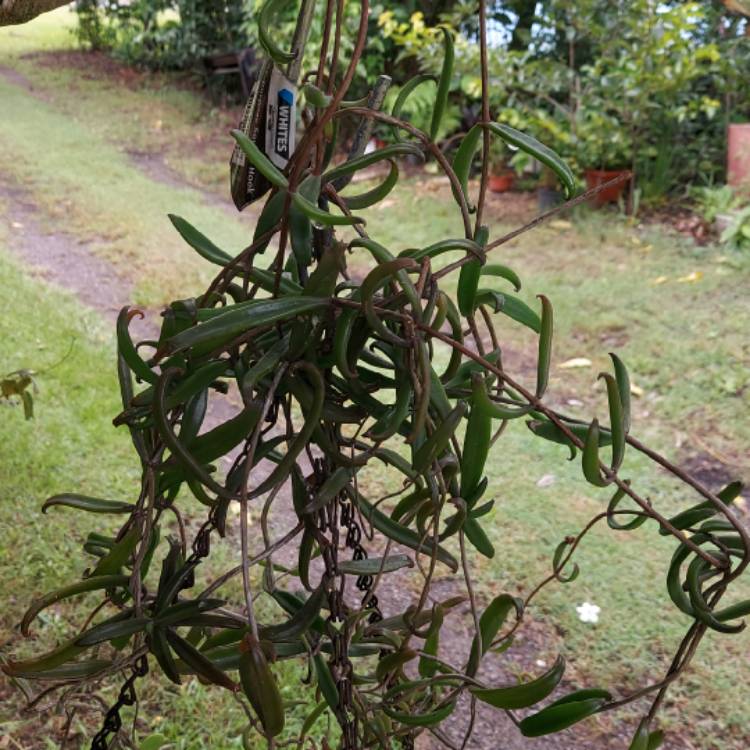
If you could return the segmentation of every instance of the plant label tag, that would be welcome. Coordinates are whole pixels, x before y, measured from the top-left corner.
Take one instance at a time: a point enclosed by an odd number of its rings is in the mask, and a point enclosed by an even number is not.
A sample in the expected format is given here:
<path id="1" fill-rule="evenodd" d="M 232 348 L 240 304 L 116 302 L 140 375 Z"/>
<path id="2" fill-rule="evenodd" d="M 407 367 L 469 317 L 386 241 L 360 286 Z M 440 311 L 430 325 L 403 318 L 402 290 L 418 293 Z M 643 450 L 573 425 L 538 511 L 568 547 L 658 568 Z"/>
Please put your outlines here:
<path id="1" fill-rule="evenodd" d="M 296 123 L 296 109 L 297 93 L 296 86 L 288 80 L 278 68 L 274 68 L 271 76 L 268 90 L 266 128 L 265 153 L 275 166 L 282 170 L 286 167 L 295 149 Z"/>
<path id="2" fill-rule="evenodd" d="M 235 145 L 230 161 L 230 172 L 231 194 L 236 207 L 240 211 L 267 193 L 271 186 L 269 181 L 252 165 L 248 161 L 239 145 Z M 263 65 L 259 73 L 245 108 L 239 129 L 262 150 L 265 145 L 265 120 L 268 103 L 268 90 L 273 68 L 270 62 Z"/>

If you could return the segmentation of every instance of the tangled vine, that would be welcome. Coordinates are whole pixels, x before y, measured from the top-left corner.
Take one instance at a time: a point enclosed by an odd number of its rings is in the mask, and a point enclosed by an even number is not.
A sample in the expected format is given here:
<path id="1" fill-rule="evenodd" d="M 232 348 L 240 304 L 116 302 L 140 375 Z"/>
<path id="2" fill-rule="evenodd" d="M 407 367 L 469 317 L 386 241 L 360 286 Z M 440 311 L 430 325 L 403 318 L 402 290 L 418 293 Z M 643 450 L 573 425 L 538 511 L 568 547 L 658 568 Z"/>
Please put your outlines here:
<path id="1" fill-rule="evenodd" d="M 97 560 L 82 579 L 34 602 L 20 624 L 25 635 L 43 608 L 85 592 L 101 592 L 101 601 L 75 637 L 44 656 L 2 665 L 9 676 L 69 691 L 121 672 L 128 677 L 91 748 L 111 747 L 122 727 L 121 707 L 134 704 L 138 679 L 154 666 L 176 684 L 189 675 L 237 694 L 251 720 L 248 729 L 274 746 L 409 747 L 426 731 L 449 747 L 468 747 L 477 700 L 506 712 L 527 738 L 557 732 L 591 716 L 637 701 L 650 701 L 629 748 L 649 750 L 662 742 L 654 719 L 671 683 L 685 671 L 706 631 L 738 632 L 750 601 L 725 605 L 722 599 L 750 562 L 750 538 L 729 507 L 741 488 L 736 482 L 715 494 L 630 434 L 630 386 L 626 366 L 613 354 L 613 373 L 604 373 L 610 425 L 577 421 L 545 405 L 552 353 L 553 309 L 542 295 L 539 314 L 505 289 L 522 285 L 512 268 L 488 262 L 489 254 L 545 217 L 495 239 L 484 224 L 490 139 L 499 138 L 537 158 L 557 175 L 573 206 L 591 195 L 575 195 L 574 175 L 557 155 L 532 138 L 492 121 L 489 107 L 485 3 L 479 5 L 484 99 L 481 116 L 450 157 L 436 141 L 453 73 L 453 39 L 446 29 L 444 66 L 437 80 L 421 75 L 404 85 L 390 113 L 380 111 L 388 81 L 382 77 L 364 101 L 345 101 L 367 42 L 369 3 L 361 0 L 359 28 L 348 65 L 340 61 L 344 2 L 326 0 L 318 66 L 303 72 L 301 62 L 315 2 L 303 1 L 292 52 L 282 50 L 272 37 L 273 19 L 283 2 L 268 0 L 259 13 L 259 38 L 269 55 L 240 130 L 234 131 L 233 195 L 240 206 L 267 194 L 250 246 L 232 257 L 179 216 L 170 218 L 189 246 L 221 270 L 201 297 L 175 301 L 165 310 L 158 341 L 133 343 L 128 325 L 138 310 L 125 308 L 117 319 L 118 368 L 123 407 L 114 424 L 128 428 L 142 467 L 142 490 L 133 503 L 64 493 L 43 504 L 126 517 L 115 537 L 92 533 L 83 548 Z M 564 658 L 530 682 L 487 684 L 477 677 L 484 654 L 509 645 L 530 603 L 545 585 L 575 579 L 574 553 L 589 530 L 602 521 L 622 533 L 651 521 L 677 544 L 666 578 L 669 597 L 686 617 L 687 630 L 663 679 L 625 696 L 585 687 L 545 703 L 563 679 Z M 555 549 L 550 574 L 524 600 L 501 594 L 480 611 L 472 583 L 470 555 L 494 556 L 494 549 L 482 525 L 494 503 L 486 497 L 488 452 L 510 422 L 524 419 L 535 435 L 581 453 L 584 480 L 612 494 L 607 509 Z M 394 254 L 371 237 L 356 212 L 382 202 L 397 183 L 401 157 L 432 158 L 449 181 L 465 234 Z M 302 73 L 304 132 L 285 169 L 277 168 L 260 146 L 261 93 L 273 68 L 283 66 L 293 81 Z M 643 453 L 701 496 L 701 502 L 669 519 L 621 473 L 626 449 Z M 314 707 L 298 736 L 289 737 L 274 664 L 287 658 L 307 662 Z M 529 329 L 538 337 L 536 384 L 527 386 L 505 369 L 495 315 Z M 200 577 L 213 538 L 229 533 L 231 506 L 239 506 L 240 563 L 209 583 Z M 456 665 L 440 646 L 441 631 L 454 606 L 467 602 L 475 629 L 467 663 Z M 430 132 L 420 131 L 399 114 L 411 91 L 431 80 L 437 85 Z M 384 597 L 390 574 L 410 567 L 420 592 L 404 611 L 388 611 Z M 357 475 L 377 461 L 397 480 L 398 489 L 371 499 Z M 379 162 L 388 174 L 377 187 L 355 196 L 341 194 L 354 175 Z M 443 729 L 464 695 L 472 710 L 463 742 L 454 744 Z M 206 507 L 206 518 L 191 543 L 180 507 L 187 492 Z M 463 585 L 465 596 L 436 600 L 430 583 L 447 568 Z M 285 497 L 291 497 L 296 522 L 282 536 L 272 539 L 270 519 Z M 353 117 L 358 127 L 349 157 L 334 165 L 339 124 Z M 396 143 L 365 155 L 364 146 L 375 122 L 392 127 Z M 347 274 L 346 257 L 353 249 L 368 256 L 371 268 L 360 282 Z M 245 607 L 233 606 L 218 595 L 223 586 L 241 576 Z M 209 428 L 209 404 L 221 399 L 236 406 L 234 415 Z M 484 156 L 479 192 L 474 202 L 468 178 L 479 151 Z M 269 596 L 277 605 L 271 622 L 258 622 L 257 597 Z M 329 713 L 340 731 L 315 737 L 316 720 Z M 442 278 L 458 272 L 456 301 L 439 287 Z M 249 532 L 249 506 L 260 509 L 259 531 Z M 169 518 L 179 533 L 159 542 Z"/>

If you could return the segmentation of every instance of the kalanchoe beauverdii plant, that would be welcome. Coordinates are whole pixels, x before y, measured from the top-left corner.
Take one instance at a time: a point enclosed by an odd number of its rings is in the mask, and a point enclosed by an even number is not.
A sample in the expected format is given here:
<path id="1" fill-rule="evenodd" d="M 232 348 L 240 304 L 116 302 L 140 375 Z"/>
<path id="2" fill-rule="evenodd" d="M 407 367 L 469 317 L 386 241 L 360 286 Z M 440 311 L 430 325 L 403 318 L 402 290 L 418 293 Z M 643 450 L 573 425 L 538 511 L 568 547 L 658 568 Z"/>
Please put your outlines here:
<path id="1" fill-rule="evenodd" d="M 724 604 L 723 597 L 750 561 L 749 538 L 729 507 L 741 488 L 735 482 L 716 495 L 630 435 L 630 387 L 626 366 L 614 354 L 612 372 L 602 373 L 609 407 L 609 426 L 573 420 L 545 405 L 553 335 L 553 305 L 542 295 L 536 311 L 511 293 L 522 285 L 513 269 L 489 261 L 490 253 L 537 222 L 495 239 L 483 224 L 489 147 L 496 138 L 533 156 L 554 172 L 570 199 L 576 190 L 571 172 L 556 154 L 523 133 L 491 121 L 485 80 L 483 113 L 450 159 L 435 142 L 448 101 L 453 59 L 451 34 L 444 32 L 445 64 L 435 84 L 434 116 L 427 133 L 399 118 L 401 106 L 423 77 L 405 83 L 390 115 L 380 111 L 385 78 L 366 101 L 344 101 L 367 42 L 369 2 L 361 0 L 361 20 L 350 60 L 339 60 L 341 26 L 329 0 L 319 66 L 303 73 L 304 134 L 283 170 L 270 161 L 252 128 L 233 132 L 245 160 L 235 160 L 233 187 L 243 203 L 268 193 L 249 246 L 236 256 L 223 251 L 181 217 L 171 219 L 189 245 L 221 270 L 203 295 L 170 304 L 150 357 L 132 341 L 128 324 L 139 311 L 125 308 L 117 321 L 118 363 L 123 409 L 114 422 L 129 430 L 142 467 L 142 492 L 128 501 L 68 494 L 52 497 L 43 505 L 125 517 L 115 538 L 92 533 L 84 547 L 97 560 L 83 578 L 34 602 L 21 623 L 25 635 L 42 609 L 83 592 L 101 592 L 101 603 L 82 631 L 47 655 L 3 665 L 7 675 L 68 687 L 124 671 L 129 675 L 92 746 L 106 749 L 121 727 L 120 709 L 133 703 L 137 679 L 153 667 L 177 684 L 191 676 L 246 697 L 252 732 L 272 744 L 289 737 L 274 662 L 298 659 L 310 665 L 309 716 L 301 732 L 316 746 L 330 741 L 310 734 L 317 717 L 330 713 L 340 730 L 332 740 L 342 748 L 412 746 L 416 735 L 429 731 L 441 742 L 463 696 L 509 713 L 525 737 L 549 734 L 633 701 L 651 701 L 629 747 L 644 750 L 661 744 L 655 716 L 669 685 L 686 668 L 706 631 L 737 632 L 750 602 Z M 601 520 L 617 531 L 629 531 L 651 521 L 678 545 L 667 573 L 668 596 L 685 615 L 688 630 L 664 678 L 631 694 L 590 687 L 556 695 L 566 668 L 562 658 L 529 682 L 489 685 L 477 676 L 487 651 L 510 645 L 529 604 L 546 584 L 574 580 L 579 570 L 570 560 L 587 532 Z M 487 453 L 507 422 L 525 421 L 534 434 L 581 452 L 583 478 L 612 496 L 607 509 L 553 551 L 550 575 L 523 600 L 503 593 L 480 612 L 471 584 L 471 556 L 494 556 L 483 526 L 494 501 L 485 496 Z M 449 181 L 465 234 L 395 254 L 372 237 L 357 212 L 381 202 L 397 183 L 402 157 L 432 158 Z M 701 503 L 668 520 L 622 470 L 626 449 L 646 454 L 703 498 Z M 527 386 L 505 369 L 494 315 L 529 329 L 539 338 L 535 384 Z M 295 50 L 287 53 L 273 39 L 274 14 L 286 3 L 268 0 L 259 14 L 259 36 L 274 66 L 299 67 L 312 1 L 303 2 Z M 209 583 L 201 573 L 213 537 L 226 535 L 238 505 L 241 546 L 238 565 Z M 459 664 L 441 644 L 441 633 L 457 604 L 469 607 L 475 626 L 468 662 Z M 395 571 L 413 574 L 420 591 L 404 611 L 394 611 L 384 594 Z M 377 163 L 388 167 L 382 183 L 367 192 L 342 198 L 341 192 L 354 174 Z M 391 473 L 396 491 L 370 498 L 361 472 L 373 463 Z M 338 125 L 350 117 L 360 124 L 349 159 L 333 164 Z M 205 520 L 190 541 L 179 506 L 188 492 L 206 507 Z M 363 146 L 373 122 L 392 127 L 397 143 L 365 155 Z M 442 600 L 432 594 L 432 580 L 452 572 L 465 595 Z M 209 405 L 232 390 L 233 416 L 206 427 Z M 269 520 L 288 497 L 294 509 L 292 527 L 274 538 Z M 369 270 L 360 282 L 347 275 L 346 258 L 354 250 L 369 257 Z M 235 576 L 243 580 L 244 607 L 232 607 L 220 593 Z M 257 621 L 257 594 L 266 593 L 279 605 L 272 621 Z M 484 166 L 477 196 L 468 188 L 472 161 L 481 150 Z M 457 300 L 441 290 L 441 279 L 458 274 Z M 246 195 L 238 168 L 265 188 Z M 249 534 L 247 509 L 260 509 L 260 529 Z M 163 539 L 161 530 L 174 515 L 180 536 Z M 482 45 L 487 46 L 484 2 L 479 13 Z"/>

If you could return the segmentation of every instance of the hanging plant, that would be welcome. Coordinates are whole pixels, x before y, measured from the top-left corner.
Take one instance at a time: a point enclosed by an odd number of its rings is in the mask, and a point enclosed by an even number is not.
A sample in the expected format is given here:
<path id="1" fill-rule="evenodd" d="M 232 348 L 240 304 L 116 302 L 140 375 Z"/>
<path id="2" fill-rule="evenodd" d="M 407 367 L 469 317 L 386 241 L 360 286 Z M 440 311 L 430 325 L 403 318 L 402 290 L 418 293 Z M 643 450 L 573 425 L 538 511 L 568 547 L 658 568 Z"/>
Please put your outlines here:
<path id="1" fill-rule="evenodd" d="M 121 727 L 121 707 L 133 704 L 137 680 L 151 668 L 178 684 L 192 676 L 243 697 L 253 733 L 273 744 L 307 738 L 315 747 L 412 747 L 416 736 L 427 731 L 450 746 L 442 727 L 454 720 L 462 696 L 508 713 L 527 738 L 550 734 L 633 701 L 651 700 L 630 749 L 655 748 L 662 742 L 655 715 L 670 684 L 684 671 L 706 632 L 739 632 L 750 603 L 722 601 L 750 560 L 749 536 L 729 507 L 741 488 L 736 483 L 715 494 L 631 436 L 630 384 L 625 364 L 613 354 L 612 371 L 604 373 L 609 423 L 574 421 L 545 402 L 553 349 L 553 306 L 543 295 L 534 310 L 515 295 L 522 282 L 511 268 L 492 262 L 489 254 L 539 221 L 493 238 L 484 222 L 489 152 L 497 139 L 538 159 L 555 174 L 572 205 L 584 202 L 595 191 L 573 198 L 576 185 L 567 164 L 537 140 L 491 120 L 486 85 L 482 118 L 464 137 L 451 161 L 435 142 L 448 103 L 453 59 L 451 34 L 444 32 L 445 62 L 437 84 L 429 133 L 400 118 L 399 111 L 422 78 L 405 83 L 391 113 L 382 113 L 384 79 L 366 102 L 344 101 L 367 43 L 369 2 L 360 0 L 361 20 L 350 60 L 341 60 L 335 1 L 328 4 L 318 67 L 304 74 L 304 133 L 297 144 L 273 142 L 273 156 L 253 120 L 278 101 L 292 107 L 312 2 L 303 2 L 296 40 L 289 51 L 273 38 L 274 18 L 285 3 L 267 0 L 259 14 L 260 38 L 271 61 L 241 129 L 234 132 L 233 193 L 240 206 L 265 198 L 250 245 L 237 255 L 221 249 L 183 218 L 170 217 L 190 247 L 220 270 L 204 294 L 168 305 L 157 342 L 135 344 L 128 325 L 139 310 L 124 308 L 116 324 L 122 408 L 114 423 L 129 432 L 142 469 L 141 492 L 128 500 L 67 494 L 49 498 L 42 508 L 122 516 L 116 536 L 91 535 L 84 548 L 97 559 L 85 577 L 32 603 L 20 627 L 25 636 L 45 607 L 86 592 L 98 592 L 100 603 L 81 631 L 49 653 L 2 666 L 7 675 L 62 686 L 128 672 L 128 678 L 91 747 L 108 748 Z M 632 693 L 586 686 L 560 695 L 565 659 L 527 682 L 490 684 L 478 676 L 486 653 L 510 646 L 529 604 L 543 587 L 577 577 L 573 556 L 590 529 L 602 521 L 621 533 L 650 522 L 677 545 L 666 575 L 668 595 L 685 617 L 686 634 L 665 677 Z M 496 554 L 484 524 L 495 502 L 487 495 L 486 457 L 506 425 L 524 421 L 537 438 L 562 444 L 580 458 L 583 479 L 610 497 L 608 508 L 553 550 L 549 575 L 522 600 L 502 593 L 480 610 L 470 574 L 474 557 Z M 396 253 L 371 236 L 358 212 L 382 202 L 397 183 L 404 157 L 433 158 L 451 186 L 464 234 Z M 668 520 L 660 511 L 658 498 L 645 498 L 623 460 L 630 450 L 646 455 L 702 498 L 700 503 Z M 311 684 L 298 690 L 311 709 L 300 736 L 290 736 L 274 663 L 288 658 L 308 663 Z M 537 338 L 536 382 L 528 384 L 505 368 L 496 320 L 527 329 Z M 239 507 L 240 563 L 211 582 L 202 573 L 213 539 L 229 534 L 232 507 Z M 474 638 L 467 662 L 459 664 L 440 640 L 457 604 L 470 608 Z M 378 601 L 398 570 L 420 584 L 409 606 L 398 612 Z M 356 196 L 340 193 L 353 176 L 376 163 L 388 168 L 381 184 Z M 333 165 L 338 125 L 353 117 L 360 127 L 350 158 Z M 187 492 L 207 508 L 202 526 L 190 541 L 180 510 Z M 395 492 L 369 497 L 362 472 L 373 465 L 390 476 Z M 399 142 L 370 154 L 362 153 L 374 122 L 392 128 Z M 295 513 L 292 527 L 275 539 L 269 521 L 287 496 Z M 431 590 L 436 576 L 454 576 L 464 595 L 441 601 Z M 205 423 L 210 403 L 224 399 L 241 407 L 212 427 Z M 347 256 L 355 249 L 369 257 L 369 269 L 360 281 L 347 275 Z M 486 157 L 478 195 L 468 189 L 471 164 L 480 148 Z M 330 738 L 311 735 L 315 720 L 330 713 L 341 731 Z M 258 621 L 255 599 L 262 592 L 279 604 L 273 619 Z M 239 576 L 243 583 L 243 606 L 222 598 L 222 588 Z M 456 301 L 440 287 L 447 276 L 458 275 Z M 260 529 L 249 532 L 248 508 L 260 509 Z M 162 536 L 171 517 L 176 518 L 180 537 Z M 481 39 L 486 46 L 485 6 L 480 4 Z M 276 134 L 285 121 L 276 108 Z"/>

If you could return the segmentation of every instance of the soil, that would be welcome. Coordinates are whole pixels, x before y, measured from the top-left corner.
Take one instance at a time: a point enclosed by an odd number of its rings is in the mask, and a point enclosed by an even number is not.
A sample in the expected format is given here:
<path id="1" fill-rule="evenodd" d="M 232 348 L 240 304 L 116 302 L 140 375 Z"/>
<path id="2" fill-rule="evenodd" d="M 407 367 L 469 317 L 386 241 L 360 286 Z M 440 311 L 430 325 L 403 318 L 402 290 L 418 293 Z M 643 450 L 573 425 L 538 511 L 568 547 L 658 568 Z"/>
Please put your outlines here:
<path id="1" fill-rule="evenodd" d="M 24 89 L 28 92 L 33 93 L 35 89 L 32 82 L 29 79 L 19 72 L 12 68 L 4 65 L 0 65 L 0 76 L 4 77 L 9 82 Z"/>
<path id="2" fill-rule="evenodd" d="M 192 183 L 188 185 L 180 174 L 168 164 L 162 154 L 150 151 L 126 150 L 127 155 L 132 164 L 152 181 L 178 189 L 190 188 L 199 192 L 207 205 L 220 209 L 233 219 L 239 214 L 230 199 L 220 197 L 214 192 Z M 245 210 L 247 214 L 253 213 L 253 208 L 249 208 Z"/>
<path id="3" fill-rule="evenodd" d="M 50 231 L 42 227 L 37 217 L 37 208 L 22 187 L 0 184 L 0 197 L 8 207 L 4 217 L 12 230 L 10 249 L 27 267 L 29 271 L 74 293 L 86 305 L 95 309 L 112 319 L 130 296 L 132 285 L 107 262 L 93 255 L 89 248 L 91 243 L 62 232 Z M 102 295 L 103 286 L 108 291 Z"/>

